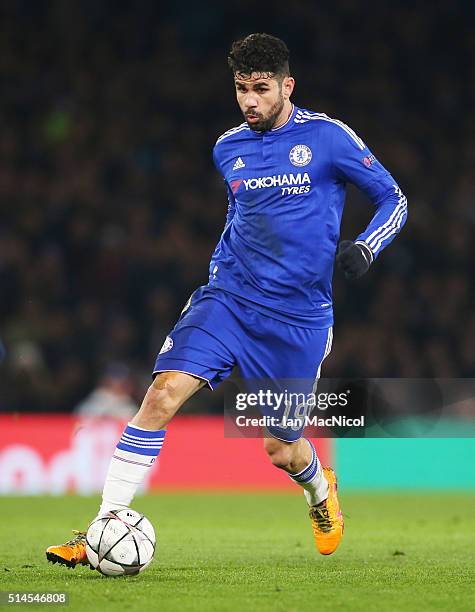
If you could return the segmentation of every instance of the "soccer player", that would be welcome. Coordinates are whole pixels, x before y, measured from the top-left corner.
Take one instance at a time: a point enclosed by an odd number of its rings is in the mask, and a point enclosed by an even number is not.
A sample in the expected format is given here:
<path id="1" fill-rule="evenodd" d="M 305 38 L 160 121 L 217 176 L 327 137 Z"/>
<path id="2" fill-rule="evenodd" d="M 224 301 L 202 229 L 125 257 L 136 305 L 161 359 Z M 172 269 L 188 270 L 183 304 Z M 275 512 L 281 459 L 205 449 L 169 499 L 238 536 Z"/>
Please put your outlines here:
<path id="1" fill-rule="evenodd" d="M 323 359 L 331 350 L 333 317 L 331 283 L 335 258 L 349 280 L 362 276 L 399 231 L 406 220 L 407 202 L 397 183 L 350 127 L 341 121 L 294 105 L 291 98 L 295 82 L 289 70 L 289 52 L 284 41 L 266 34 L 253 34 L 233 43 L 228 59 L 234 78 L 237 101 L 246 121 L 219 136 L 213 151 L 214 162 L 226 185 L 229 205 L 224 230 L 210 262 L 209 283 L 194 292 L 159 353 L 154 370 L 155 377 L 144 398 L 141 408 L 125 429 L 113 455 L 107 475 L 99 515 L 130 505 L 135 493 L 163 446 L 168 423 L 186 400 L 206 384 L 213 390 L 237 364 L 244 379 L 318 379 Z M 335 552 L 343 534 L 343 520 L 337 496 L 336 475 L 331 468 L 322 466 L 311 441 L 302 437 L 302 429 L 278 424 L 269 428 L 263 444 L 272 464 L 285 471 L 304 491 L 318 551 L 326 555 Z M 365 192 L 375 208 L 375 213 L 367 228 L 353 241 L 341 241 L 337 252 L 346 185 L 349 181 Z M 70 543 L 47 548 L 47 559 L 70 566 L 86 562 L 84 534 L 80 533 Z"/>

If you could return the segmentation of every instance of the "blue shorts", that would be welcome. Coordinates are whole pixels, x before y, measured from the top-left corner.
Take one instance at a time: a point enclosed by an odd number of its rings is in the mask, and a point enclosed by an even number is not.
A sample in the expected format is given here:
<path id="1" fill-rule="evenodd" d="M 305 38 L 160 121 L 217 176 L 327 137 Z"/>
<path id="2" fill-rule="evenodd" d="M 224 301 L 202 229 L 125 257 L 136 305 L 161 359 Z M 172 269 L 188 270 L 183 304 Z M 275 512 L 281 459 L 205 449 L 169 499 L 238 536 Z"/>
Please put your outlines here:
<path id="1" fill-rule="evenodd" d="M 165 371 L 181 371 L 205 380 L 211 389 L 215 389 L 222 381 L 228 377 L 236 365 L 244 381 L 259 381 L 308 380 L 311 392 L 313 383 L 319 377 L 321 363 L 331 350 L 332 328 L 317 329 L 294 326 L 266 315 L 252 308 L 252 303 L 242 301 L 228 292 L 207 286 L 202 286 L 193 293 L 174 328 L 167 337 L 155 363 L 154 374 Z M 266 427 L 272 436 L 287 441 L 296 441 L 302 436 L 303 426 L 295 428 L 295 422 L 293 427 Z"/>

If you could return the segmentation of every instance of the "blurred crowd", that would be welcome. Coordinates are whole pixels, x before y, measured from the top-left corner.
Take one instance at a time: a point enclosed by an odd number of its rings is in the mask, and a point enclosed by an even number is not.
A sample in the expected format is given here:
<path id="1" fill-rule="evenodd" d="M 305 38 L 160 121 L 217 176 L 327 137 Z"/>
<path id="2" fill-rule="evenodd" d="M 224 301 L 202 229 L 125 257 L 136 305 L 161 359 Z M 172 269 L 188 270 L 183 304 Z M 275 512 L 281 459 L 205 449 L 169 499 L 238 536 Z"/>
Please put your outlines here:
<path id="1" fill-rule="evenodd" d="M 410 2 L 363 4 L 346 0 L 334 6 L 310 1 L 274 2 L 271 12 L 256 16 L 255 3 L 182 2 L 173 6 L 150 1 L 124 2 L 83 0 L 79 2 L 13 0 L 0 8 L 0 109 L 0 350 L 0 410 L 71 411 L 118 372 L 129 402 L 138 403 L 148 383 L 155 356 L 192 290 L 207 281 L 209 259 L 223 226 L 227 205 L 224 187 L 211 161 L 211 149 L 218 134 L 241 122 L 225 57 L 232 40 L 254 31 L 267 31 L 285 39 L 291 51 L 291 68 L 298 82 L 293 99 L 298 105 L 341 118 L 357 131 L 394 175 L 409 199 L 409 220 L 402 233 L 361 281 L 348 283 L 335 273 L 335 342 L 324 369 L 326 376 L 436 377 L 475 377 L 474 247 L 475 201 L 475 38 L 473 34 L 475 4 L 440 0 L 429 7 Z M 369 220 L 373 208 L 354 188 L 349 190 L 341 238 L 353 239 Z M 194 410 L 222 408 L 216 397 L 206 391 L 190 405 Z"/>

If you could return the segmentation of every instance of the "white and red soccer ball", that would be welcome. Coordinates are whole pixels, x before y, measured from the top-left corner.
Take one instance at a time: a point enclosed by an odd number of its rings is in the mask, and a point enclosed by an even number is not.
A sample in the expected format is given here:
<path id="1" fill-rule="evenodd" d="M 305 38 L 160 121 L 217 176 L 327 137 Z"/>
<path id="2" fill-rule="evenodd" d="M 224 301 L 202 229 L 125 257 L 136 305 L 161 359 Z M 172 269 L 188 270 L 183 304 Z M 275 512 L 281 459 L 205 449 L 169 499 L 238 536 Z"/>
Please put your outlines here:
<path id="1" fill-rule="evenodd" d="M 130 509 L 122 509 L 112 511 L 95 519 L 89 526 L 86 536 L 86 551 L 89 562 L 94 569 L 107 576 L 135 575 L 146 569 L 153 559 L 156 541 L 154 529 L 149 520 L 142 514 Z"/>

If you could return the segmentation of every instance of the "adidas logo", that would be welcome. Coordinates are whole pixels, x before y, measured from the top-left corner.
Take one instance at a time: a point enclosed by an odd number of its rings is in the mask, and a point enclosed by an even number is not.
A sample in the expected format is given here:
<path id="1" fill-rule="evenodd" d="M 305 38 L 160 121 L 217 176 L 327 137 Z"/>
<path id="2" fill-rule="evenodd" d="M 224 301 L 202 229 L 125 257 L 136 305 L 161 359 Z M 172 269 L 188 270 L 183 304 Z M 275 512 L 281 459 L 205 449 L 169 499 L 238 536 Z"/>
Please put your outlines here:
<path id="1" fill-rule="evenodd" d="M 235 170 L 246 167 L 245 166 L 245 164 L 241 158 L 242 157 L 238 157 L 238 158 L 234 164 L 233 169 L 234 170 Z"/>

